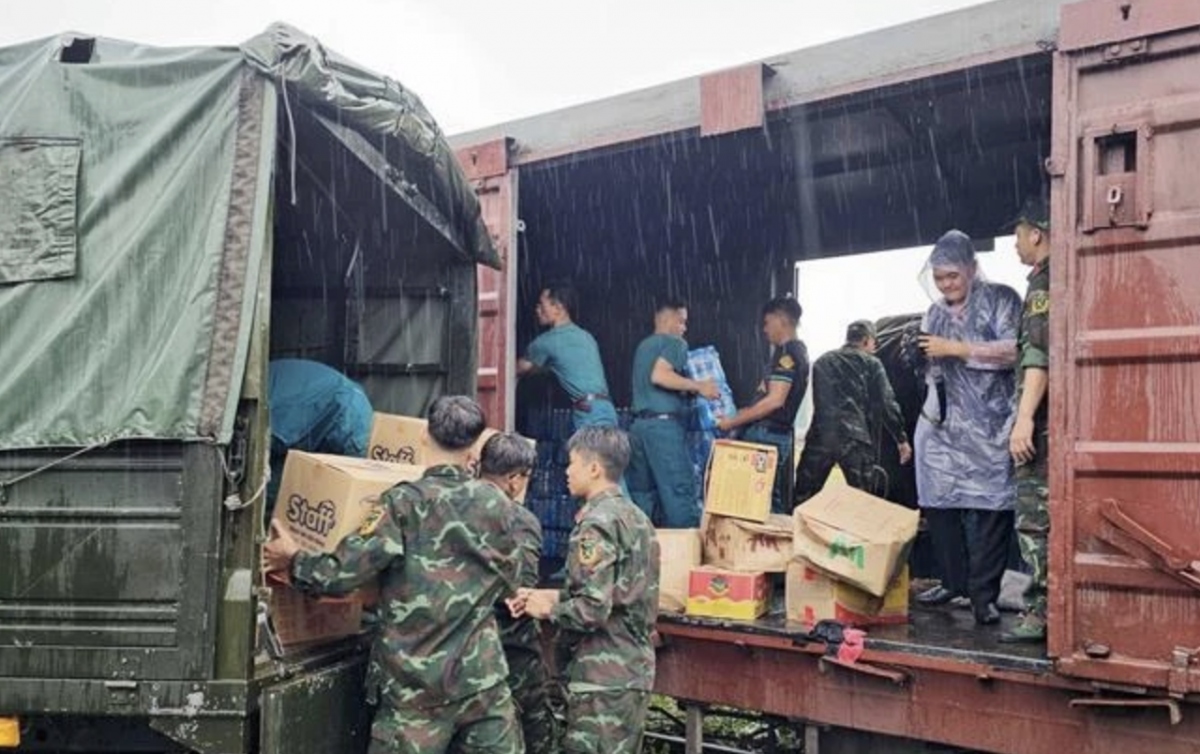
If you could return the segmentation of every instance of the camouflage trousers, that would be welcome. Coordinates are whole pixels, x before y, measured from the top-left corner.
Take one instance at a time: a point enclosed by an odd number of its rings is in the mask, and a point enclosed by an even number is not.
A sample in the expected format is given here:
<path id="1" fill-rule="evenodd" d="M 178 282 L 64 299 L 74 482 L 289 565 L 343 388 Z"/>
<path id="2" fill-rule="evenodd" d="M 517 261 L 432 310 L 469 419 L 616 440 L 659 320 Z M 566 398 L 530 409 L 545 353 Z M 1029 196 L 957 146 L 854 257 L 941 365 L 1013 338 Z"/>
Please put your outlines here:
<path id="1" fill-rule="evenodd" d="M 1025 593 L 1026 613 L 1045 619 L 1047 607 L 1048 541 L 1050 525 L 1046 463 L 1043 454 L 1033 463 L 1018 467 L 1016 471 L 1017 491 L 1016 514 L 1016 529 L 1022 557 L 1030 569 L 1032 580 Z"/>
<path id="2" fill-rule="evenodd" d="M 506 648 L 506 657 L 509 667 L 507 682 L 512 694 L 528 754 L 554 754 L 560 750 L 558 737 L 560 726 L 551 704 L 547 669 L 539 652 L 532 650 Z"/>
<path id="3" fill-rule="evenodd" d="M 615 690 L 576 692 L 567 690 L 568 717 L 563 749 L 564 754 L 640 754 L 642 737 L 651 695 L 649 691 Z"/>
<path id="4" fill-rule="evenodd" d="M 367 754 L 521 754 L 524 750 L 521 733 L 516 721 L 515 709 L 508 686 L 502 683 L 490 689 L 442 707 L 421 709 L 398 707 L 385 704 L 378 709 L 371 730 L 371 742 Z"/>

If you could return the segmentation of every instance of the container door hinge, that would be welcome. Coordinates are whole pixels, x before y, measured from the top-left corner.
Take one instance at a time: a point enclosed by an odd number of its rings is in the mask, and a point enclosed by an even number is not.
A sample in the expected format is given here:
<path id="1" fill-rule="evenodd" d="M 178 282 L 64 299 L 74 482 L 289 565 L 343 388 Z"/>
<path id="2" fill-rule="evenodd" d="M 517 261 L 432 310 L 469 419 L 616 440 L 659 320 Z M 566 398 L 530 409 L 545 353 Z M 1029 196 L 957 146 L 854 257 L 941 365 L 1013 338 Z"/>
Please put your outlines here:
<path id="1" fill-rule="evenodd" d="M 1175 698 L 1181 699 L 1190 691 L 1190 683 L 1189 679 L 1194 666 L 1200 654 L 1200 649 L 1177 647 L 1172 652 L 1172 659 L 1170 672 L 1168 678 L 1168 693 Z"/>

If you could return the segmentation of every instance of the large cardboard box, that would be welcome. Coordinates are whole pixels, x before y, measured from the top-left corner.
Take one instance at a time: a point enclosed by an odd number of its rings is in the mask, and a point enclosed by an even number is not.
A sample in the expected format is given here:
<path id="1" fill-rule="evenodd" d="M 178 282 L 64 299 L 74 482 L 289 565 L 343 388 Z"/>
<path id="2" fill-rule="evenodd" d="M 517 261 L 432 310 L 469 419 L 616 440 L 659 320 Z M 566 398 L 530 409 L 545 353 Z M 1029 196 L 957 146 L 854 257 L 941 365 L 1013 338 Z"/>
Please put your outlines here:
<path id="1" fill-rule="evenodd" d="M 705 512 L 753 521 L 761 523 L 766 521 L 770 512 L 771 498 L 777 467 L 778 450 L 773 446 L 726 440 L 718 440 L 713 443 L 705 485 Z"/>
<path id="2" fill-rule="evenodd" d="M 849 486 L 827 485 L 822 491 L 794 510 L 794 553 L 833 575 L 877 597 L 884 596 L 905 562 L 912 542 L 916 536 L 919 517 L 918 512 L 873 496 Z"/>
<path id="3" fill-rule="evenodd" d="M 367 457 L 372 460 L 400 464 L 424 465 L 426 449 L 424 436 L 427 430 L 428 422 L 424 419 L 376 412 L 374 416 L 368 447 Z M 498 430 L 487 428 L 469 452 L 467 467 L 472 476 L 477 476 L 483 446 Z"/>
<path id="4" fill-rule="evenodd" d="M 372 460 L 400 464 L 422 465 L 425 446 L 423 438 L 427 428 L 427 421 L 418 418 L 375 412 L 368 444 L 367 457 Z"/>
<path id="5" fill-rule="evenodd" d="M 273 516 L 275 522 L 294 536 L 304 550 L 312 552 L 332 552 L 345 537 L 359 529 L 367 517 L 378 505 L 381 494 L 400 482 L 418 480 L 424 471 L 422 467 L 379 462 L 365 459 L 290 451 L 287 456 Z M 360 599 L 325 601 L 313 599 L 287 588 L 275 587 L 269 604 L 272 621 L 281 644 L 288 648 L 325 641 L 355 633 L 359 630 L 362 606 Z"/>
<path id="6" fill-rule="evenodd" d="M 793 555 L 793 527 L 791 517 L 771 513 L 765 523 L 759 523 L 725 516 L 708 515 L 703 525 L 703 564 L 738 571 L 784 573 Z"/>
<path id="7" fill-rule="evenodd" d="M 686 610 L 691 570 L 701 564 L 701 538 L 699 529 L 659 529 L 656 533 L 660 548 L 660 573 L 659 606 L 660 611 L 678 613 Z"/>
<path id="8" fill-rule="evenodd" d="M 691 571 L 689 582 L 689 589 L 686 613 L 693 616 L 741 620 L 754 620 L 769 612 L 769 596 L 766 576 L 763 572 L 747 573 L 702 566 Z"/>
<path id="9" fill-rule="evenodd" d="M 876 597 L 839 580 L 804 560 L 794 560 L 789 564 L 786 577 L 785 611 L 787 620 L 803 624 L 809 629 L 820 620 L 834 620 L 844 624 L 859 627 L 906 623 L 908 619 L 909 593 L 909 572 L 906 564 L 883 598 Z"/>

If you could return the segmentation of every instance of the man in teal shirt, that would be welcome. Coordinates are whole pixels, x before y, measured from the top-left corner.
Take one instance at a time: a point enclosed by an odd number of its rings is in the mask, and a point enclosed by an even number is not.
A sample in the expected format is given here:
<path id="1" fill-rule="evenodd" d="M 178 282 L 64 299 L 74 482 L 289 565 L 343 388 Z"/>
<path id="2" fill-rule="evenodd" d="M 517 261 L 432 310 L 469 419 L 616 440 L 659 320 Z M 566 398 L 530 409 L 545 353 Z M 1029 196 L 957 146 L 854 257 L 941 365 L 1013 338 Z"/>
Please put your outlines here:
<path id="1" fill-rule="evenodd" d="M 693 528 L 699 525 L 697 482 L 688 449 L 683 421 L 687 410 L 686 393 L 698 393 L 711 400 L 720 394 L 713 380 L 697 381 L 685 377 L 688 350 L 684 335 L 687 323 L 687 305 L 680 300 L 666 300 L 655 309 L 655 332 L 643 340 L 635 352 L 632 371 L 632 407 L 634 418 L 630 433 L 632 455 L 626 477 L 632 499 L 655 524 L 667 528 Z"/>
<path id="2" fill-rule="evenodd" d="M 525 358 L 518 360 L 518 377 L 540 370 L 550 370 L 572 401 L 574 430 L 587 426 L 618 426 L 617 414 L 611 399 L 597 343 L 592 335 L 572 321 L 577 308 L 577 298 L 573 289 L 566 285 L 553 285 L 542 290 L 537 304 L 536 313 L 539 324 L 550 328 L 533 340 L 528 347 Z"/>

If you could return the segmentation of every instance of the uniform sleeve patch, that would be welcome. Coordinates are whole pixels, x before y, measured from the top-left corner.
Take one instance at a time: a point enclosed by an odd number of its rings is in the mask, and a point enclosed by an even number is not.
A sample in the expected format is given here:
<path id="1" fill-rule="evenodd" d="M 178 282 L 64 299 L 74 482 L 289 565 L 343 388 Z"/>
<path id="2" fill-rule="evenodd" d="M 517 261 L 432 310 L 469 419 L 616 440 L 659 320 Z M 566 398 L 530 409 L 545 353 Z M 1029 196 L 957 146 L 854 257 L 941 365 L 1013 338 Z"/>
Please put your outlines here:
<path id="1" fill-rule="evenodd" d="M 1042 315 L 1047 313 L 1050 308 L 1050 299 L 1048 293 L 1044 291 L 1036 291 L 1031 294 L 1028 303 L 1028 310 L 1031 315 Z"/>
<path id="2" fill-rule="evenodd" d="M 368 537 L 374 534 L 383 518 L 384 510 L 383 505 L 377 505 L 372 510 L 360 526 L 358 530 L 359 537 Z"/>
<path id="3" fill-rule="evenodd" d="M 578 546 L 578 559 L 581 565 L 586 566 L 591 566 L 596 564 L 601 559 L 601 545 L 599 541 L 596 537 L 590 535 L 586 535 L 580 539 Z"/>
<path id="4" fill-rule="evenodd" d="M 779 361 L 779 366 L 784 369 L 789 370 L 793 369 L 795 366 L 795 362 L 793 358 L 789 355 L 784 354 Z"/>

